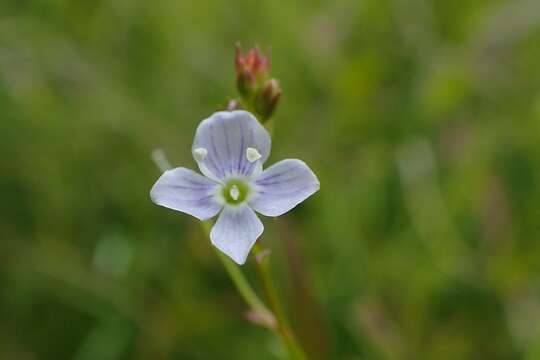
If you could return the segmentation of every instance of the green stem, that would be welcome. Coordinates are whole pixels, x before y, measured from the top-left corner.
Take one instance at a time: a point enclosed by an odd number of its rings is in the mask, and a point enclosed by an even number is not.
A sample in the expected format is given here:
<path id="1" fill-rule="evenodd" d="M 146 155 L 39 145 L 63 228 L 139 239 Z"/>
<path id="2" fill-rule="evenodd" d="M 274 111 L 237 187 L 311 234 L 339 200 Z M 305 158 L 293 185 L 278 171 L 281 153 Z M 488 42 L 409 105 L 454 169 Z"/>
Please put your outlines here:
<path id="1" fill-rule="evenodd" d="M 259 316 L 261 320 L 265 321 L 267 326 L 271 328 L 274 321 L 274 316 L 271 311 L 267 308 L 254 291 L 241 271 L 233 262 L 216 248 L 213 247 L 232 281 L 241 296 L 253 312 L 254 312 Z M 202 225 L 206 235 L 210 235 L 211 223 L 205 220 Z"/>
<path id="2" fill-rule="evenodd" d="M 306 356 L 302 348 L 296 339 L 292 330 L 289 325 L 284 311 L 279 302 L 276 290 L 272 282 L 269 269 L 268 257 L 264 255 L 259 243 L 256 243 L 253 248 L 254 254 L 256 258 L 257 270 L 269 305 L 276 318 L 277 324 L 277 330 L 279 333 L 290 354 L 290 358 L 300 360 L 306 359 Z"/>

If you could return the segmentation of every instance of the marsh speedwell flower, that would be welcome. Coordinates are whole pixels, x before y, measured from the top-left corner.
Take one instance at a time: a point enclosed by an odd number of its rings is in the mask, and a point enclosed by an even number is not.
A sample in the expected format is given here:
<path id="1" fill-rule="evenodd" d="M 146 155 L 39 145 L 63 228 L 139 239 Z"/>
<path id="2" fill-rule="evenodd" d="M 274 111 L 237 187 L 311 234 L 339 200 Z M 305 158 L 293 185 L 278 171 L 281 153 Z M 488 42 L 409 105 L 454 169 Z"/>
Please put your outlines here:
<path id="1" fill-rule="evenodd" d="M 245 111 L 233 111 L 231 112 L 218 112 L 201 122 L 197 129 L 192 149 L 193 156 L 203 176 L 189 169 L 180 167 L 164 172 L 154 185 L 150 193 L 153 202 L 162 206 L 189 214 L 201 220 L 207 220 L 220 213 L 210 233 L 211 243 L 239 264 L 245 263 L 248 253 L 265 228 L 254 211 L 263 215 L 274 217 L 286 213 L 319 189 L 319 182 L 316 176 L 304 162 L 296 159 L 283 160 L 269 167 L 263 171 L 262 166 L 270 154 L 271 142 L 269 134 L 253 115 Z"/>

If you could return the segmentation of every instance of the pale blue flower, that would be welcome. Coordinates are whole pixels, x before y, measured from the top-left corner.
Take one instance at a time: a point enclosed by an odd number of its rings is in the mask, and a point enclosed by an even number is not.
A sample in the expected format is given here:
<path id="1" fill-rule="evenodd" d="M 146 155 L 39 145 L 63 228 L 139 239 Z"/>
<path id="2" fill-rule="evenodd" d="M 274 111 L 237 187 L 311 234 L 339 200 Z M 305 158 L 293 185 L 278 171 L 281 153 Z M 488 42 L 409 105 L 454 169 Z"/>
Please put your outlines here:
<path id="1" fill-rule="evenodd" d="M 201 220 L 207 220 L 220 213 L 210 233 L 211 243 L 239 264 L 245 263 L 248 253 L 265 228 L 254 211 L 263 215 L 274 217 L 285 213 L 317 191 L 320 185 L 316 176 L 304 162 L 296 159 L 287 159 L 274 164 L 263 171 L 262 166 L 270 154 L 271 142 L 269 134 L 253 115 L 245 111 L 233 111 L 231 112 L 218 112 L 201 122 L 197 129 L 192 149 L 193 156 L 203 176 L 189 169 L 180 167 L 164 172 L 153 187 L 150 193 L 153 202 L 162 206 L 189 214 Z"/>

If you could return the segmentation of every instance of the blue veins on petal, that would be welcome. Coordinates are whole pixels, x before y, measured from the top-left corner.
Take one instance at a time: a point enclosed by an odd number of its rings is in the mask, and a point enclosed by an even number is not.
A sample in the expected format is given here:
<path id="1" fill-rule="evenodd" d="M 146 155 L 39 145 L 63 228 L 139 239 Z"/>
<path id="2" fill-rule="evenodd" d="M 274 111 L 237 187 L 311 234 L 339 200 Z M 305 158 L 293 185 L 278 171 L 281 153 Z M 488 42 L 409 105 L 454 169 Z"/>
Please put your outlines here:
<path id="1" fill-rule="evenodd" d="M 257 195 L 248 203 L 252 208 L 259 213 L 266 216 L 278 216 L 287 212 L 303 201 L 314 193 L 319 190 L 320 186 L 318 179 L 308 166 L 302 160 L 292 159 L 286 159 L 275 164 L 266 169 L 253 181 Z"/>
<path id="2" fill-rule="evenodd" d="M 279 162 L 262 171 L 262 165 L 270 154 L 271 142 L 269 134 L 250 112 L 240 111 L 218 112 L 201 122 L 196 131 L 192 149 L 193 156 L 204 176 L 185 168 L 178 168 L 164 172 L 151 189 L 151 198 L 156 204 L 189 214 L 201 220 L 206 220 L 220 213 L 210 233 L 211 243 L 238 264 L 244 263 L 253 245 L 265 229 L 254 211 L 266 216 L 278 216 L 287 212 L 317 191 L 320 185 L 316 176 L 304 162 L 296 159 L 288 159 Z"/>
<path id="3" fill-rule="evenodd" d="M 219 215 L 217 220 L 211 231 L 210 236 L 211 241 L 214 246 L 227 255 L 238 264 L 244 264 L 251 248 L 262 233 L 264 229 L 263 224 L 252 209 L 244 203 L 237 206 L 226 205 L 223 210 Z"/>
<path id="4" fill-rule="evenodd" d="M 217 183 L 189 169 L 180 167 L 164 172 L 160 177 L 151 190 L 150 195 L 153 202 L 159 205 L 191 215 L 201 220 L 206 220 L 211 218 L 217 214 L 223 206 L 216 200 L 220 187 Z"/>
<path id="5" fill-rule="evenodd" d="M 207 119 L 203 120 L 197 128 L 193 146 L 193 150 L 200 148 L 206 149 L 207 153 L 202 162 L 195 158 L 202 172 L 204 167 L 216 177 L 222 179 L 235 174 L 250 176 L 256 166 L 246 158 L 245 152 L 247 148 L 255 148 L 261 156 L 260 160 L 263 164 L 270 152 L 271 142 L 269 134 L 253 115 L 245 111 L 234 111 L 232 112 L 217 112 Z"/>

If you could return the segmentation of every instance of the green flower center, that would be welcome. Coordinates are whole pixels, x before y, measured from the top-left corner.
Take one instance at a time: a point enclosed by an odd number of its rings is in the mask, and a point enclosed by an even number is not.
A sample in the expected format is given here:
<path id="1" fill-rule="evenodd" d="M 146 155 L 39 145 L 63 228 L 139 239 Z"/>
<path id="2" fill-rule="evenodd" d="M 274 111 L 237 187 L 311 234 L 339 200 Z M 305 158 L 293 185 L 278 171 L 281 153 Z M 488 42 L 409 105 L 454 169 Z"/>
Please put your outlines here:
<path id="1" fill-rule="evenodd" d="M 240 179 L 232 179 L 228 181 L 222 189 L 222 194 L 227 204 L 238 204 L 246 200 L 248 194 L 250 190 L 246 182 Z"/>

